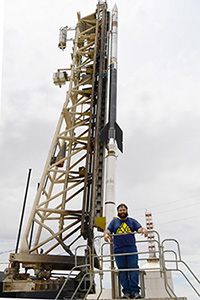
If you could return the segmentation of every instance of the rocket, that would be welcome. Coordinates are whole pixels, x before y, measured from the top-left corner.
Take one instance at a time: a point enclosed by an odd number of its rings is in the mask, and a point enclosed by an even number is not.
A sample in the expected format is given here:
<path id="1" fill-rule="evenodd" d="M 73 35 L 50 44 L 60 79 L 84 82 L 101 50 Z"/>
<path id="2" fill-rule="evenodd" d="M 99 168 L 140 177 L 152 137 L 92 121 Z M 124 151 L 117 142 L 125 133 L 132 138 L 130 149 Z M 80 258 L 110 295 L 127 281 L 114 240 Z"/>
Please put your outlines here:
<path id="1" fill-rule="evenodd" d="M 117 109 L 117 66 L 118 68 L 117 55 L 118 33 L 118 9 L 116 4 L 115 4 L 112 10 L 111 30 L 110 32 L 111 36 L 111 40 L 110 63 L 110 75 L 109 98 L 109 111 L 108 122 L 101 132 L 101 140 L 106 142 L 106 144 L 108 144 L 110 139 L 114 139 L 115 140 L 120 151 L 123 152 L 123 133 L 116 121 Z"/>
<path id="2" fill-rule="evenodd" d="M 122 153 L 123 149 L 123 133 L 116 121 L 117 109 L 117 64 L 117 53 L 118 31 L 118 11 L 116 3 L 112 10 L 111 28 L 110 35 L 111 33 L 110 54 L 110 74 L 109 97 L 109 109 L 108 122 L 101 132 L 101 140 L 106 142 L 108 153 L 106 159 L 106 175 L 105 198 L 105 206 L 106 228 L 115 215 L 115 176 L 117 153 L 117 147 Z"/>

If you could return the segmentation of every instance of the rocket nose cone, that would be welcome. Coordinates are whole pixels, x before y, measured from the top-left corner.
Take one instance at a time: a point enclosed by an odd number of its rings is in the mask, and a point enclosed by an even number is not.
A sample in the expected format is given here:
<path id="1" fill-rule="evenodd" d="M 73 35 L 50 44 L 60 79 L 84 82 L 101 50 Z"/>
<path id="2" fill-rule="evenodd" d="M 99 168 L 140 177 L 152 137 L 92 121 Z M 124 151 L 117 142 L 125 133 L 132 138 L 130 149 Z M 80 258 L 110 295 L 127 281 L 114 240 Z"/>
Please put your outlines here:
<path id="1" fill-rule="evenodd" d="M 118 12 L 118 9 L 116 3 L 115 3 L 112 10 Z"/>

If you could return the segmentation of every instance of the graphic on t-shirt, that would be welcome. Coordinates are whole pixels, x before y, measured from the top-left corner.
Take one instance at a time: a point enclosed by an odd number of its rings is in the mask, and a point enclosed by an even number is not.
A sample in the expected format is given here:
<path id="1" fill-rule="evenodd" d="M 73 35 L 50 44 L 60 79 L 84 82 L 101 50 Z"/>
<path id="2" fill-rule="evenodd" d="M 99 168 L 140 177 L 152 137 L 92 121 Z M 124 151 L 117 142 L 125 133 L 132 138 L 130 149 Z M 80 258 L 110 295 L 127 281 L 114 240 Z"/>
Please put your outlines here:
<path id="1" fill-rule="evenodd" d="M 129 226 L 125 223 L 122 223 L 120 227 L 118 229 L 116 233 L 119 233 L 117 234 L 122 233 L 131 232 L 131 230 Z"/>

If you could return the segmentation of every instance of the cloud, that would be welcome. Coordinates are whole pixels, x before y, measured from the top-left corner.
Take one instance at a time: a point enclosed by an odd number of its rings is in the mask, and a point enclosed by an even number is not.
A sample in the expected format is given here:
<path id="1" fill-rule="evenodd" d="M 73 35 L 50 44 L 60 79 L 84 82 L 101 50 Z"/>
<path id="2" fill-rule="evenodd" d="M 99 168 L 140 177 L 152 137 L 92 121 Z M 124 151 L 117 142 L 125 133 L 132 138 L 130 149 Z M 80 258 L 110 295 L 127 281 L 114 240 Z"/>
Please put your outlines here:
<path id="1" fill-rule="evenodd" d="M 136 217 L 145 225 L 144 213 L 146 208 L 152 212 L 155 226 L 163 238 L 174 237 L 180 241 L 183 256 L 192 264 L 198 273 L 199 267 L 199 251 L 197 245 L 198 238 L 199 218 L 194 216 L 198 215 L 199 175 L 200 166 L 199 159 L 200 146 L 199 139 L 200 115 L 199 94 L 200 60 L 199 21 L 199 3 L 195 1 L 167 1 L 163 0 L 137 1 L 126 0 L 118 3 L 119 15 L 119 58 L 118 81 L 118 123 L 124 132 L 124 154 L 119 154 L 117 162 L 117 203 L 124 201 L 128 204 L 131 216 Z M 0 151 L 1 163 L 1 227 L 8 229 L 1 233 L 1 239 L 5 249 L 6 239 L 13 241 L 16 237 L 28 168 L 33 169 L 26 213 L 26 223 L 47 156 L 51 142 L 66 94 L 67 87 L 60 89 L 52 85 L 52 75 L 58 68 L 69 67 L 71 61 L 70 56 L 72 44 L 68 43 L 66 51 L 59 51 L 57 47 L 59 28 L 66 25 L 71 26 L 77 24 L 76 12 L 80 10 L 83 17 L 96 9 L 96 1 L 68 1 L 67 6 L 65 0 L 40 1 L 10 0 L 5 3 L 4 43 L 3 64 L 1 129 L 1 147 Z M 111 9 L 115 1 L 110 0 L 108 4 Z"/>

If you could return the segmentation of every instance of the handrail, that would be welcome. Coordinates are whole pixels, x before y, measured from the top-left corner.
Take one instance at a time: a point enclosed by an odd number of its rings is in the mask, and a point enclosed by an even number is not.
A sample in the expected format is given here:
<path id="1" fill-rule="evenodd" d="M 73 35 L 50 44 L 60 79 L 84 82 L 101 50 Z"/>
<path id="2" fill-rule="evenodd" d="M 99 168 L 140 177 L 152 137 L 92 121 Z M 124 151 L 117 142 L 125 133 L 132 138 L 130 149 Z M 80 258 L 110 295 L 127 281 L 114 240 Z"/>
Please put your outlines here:
<path id="1" fill-rule="evenodd" d="M 108 257 L 112 256 L 113 257 L 117 256 L 142 254 L 149 253 L 149 251 L 147 252 L 138 252 L 117 254 L 107 255 L 103 255 L 103 247 L 108 244 L 112 244 L 112 238 L 116 236 L 131 234 L 140 234 L 137 232 L 128 232 L 126 233 L 110 234 L 111 239 L 110 242 L 103 243 L 101 246 L 101 261 L 103 265 L 103 262 L 109 262 L 109 260 L 103 261 L 102 257 Z M 155 268 L 155 270 L 160 270 L 161 273 L 164 273 L 164 278 L 165 286 L 170 288 L 171 294 L 167 288 L 166 287 L 166 291 L 171 298 L 172 294 L 175 298 L 176 297 L 175 293 L 173 291 L 170 287 L 167 281 L 166 270 L 163 263 L 162 262 L 160 268 Z M 158 240 L 151 240 L 158 244 L 158 251 L 155 252 L 159 254 L 159 261 L 162 261 L 163 253 L 162 254 L 163 248 L 160 242 L 160 237 L 158 232 L 153 230 L 151 230 L 147 232 L 154 232 L 157 234 Z M 141 270 L 141 271 L 144 269 L 120 269 L 120 271 L 132 271 Z M 147 240 L 143 240 L 145 241 L 136 241 L 136 243 L 146 243 L 150 242 Z M 119 270 L 114 270 L 110 269 L 112 270 L 107 270 L 114 273 L 119 272 Z M 105 272 L 105 270 L 102 271 Z"/>
<path id="2" fill-rule="evenodd" d="M 57 300 L 58 299 L 66 284 L 69 279 L 71 274 L 74 270 L 79 269 L 83 267 L 87 267 L 85 266 L 87 265 L 78 265 L 80 266 L 75 266 L 73 267 L 68 275 L 68 276 L 65 280 L 58 293 L 55 298 L 55 300 Z M 87 266 L 90 266 L 89 263 Z"/>
<path id="3" fill-rule="evenodd" d="M 191 282 L 182 270 L 176 269 L 172 270 L 174 269 L 170 269 L 170 271 L 177 271 L 181 273 L 190 285 L 199 297 L 200 297 L 200 294 Z"/>
<path id="4" fill-rule="evenodd" d="M 178 253 L 178 258 L 176 252 L 171 250 L 165 250 L 163 251 L 163 255 L 168 252 L 174 252 L 175 254 L 176 259 L 175 261 L 173 260 L 165 259 L 165 257 L 164 256 L 164 261 L 167 262 L 175 262 L 176 264 L 176 269 L 173 269 L 171 268 L 168 270 L 173 271 L 179 271 L 184 277 L 196 293 L 200 298 L 200 294 L 194 286 L 189 279 L 182 270 L 179 269 L 178 263 L 182 263 L 187 269 L 189 272 L 197 282 L 198 283 L 200 284 L 200 281 L 192 270 L 188 265 L 188 264 L 183 261 L 181 257 L 181 253 L 180 246 L 177 240 L 173 239 L 165 239 L 162 241 L 162 245 L 164 249 L 164 243 L 169 242 L 173 242 L 177 245 Z"/>
<path id="5" fill-rule="evenodd" d="M 181 255 L 180 246 L 177 240 L 173 239 L 171 239 L 167 238 L 169 239 L 164 239 L 161 244 L 161 246 L 165 247 L 164 246 L 164 243 L 171 241 L 176 243 L 178 251 L 179 259 L 180 261 L 181 259 Z"/>
<path id="6" fill-rule="evenodd" d="M 87 268 L 88 266 L 90 270 L 92 265 L 91 262 L 91 250 L 89 246 L 87 245 L 80 245 L 76 247 L 75 252 L 75 265 L 71 270 L 68 275 L 68 276 L 64 281 L 64 282 L 55 298 L 55 300 L 57 300 L 59 297 L 65 286 L 69 279 L 71 275 L 74 270 L 82 268 Z M 83 265 L 78 265 L 77 258 L 77 252 L 79 248 L 87 248 L 89 250 L 89 254 L 90 262 L 89 264 L 87 263 Z M 83 280 L 88 274 L 88 272 L 86 272 L 81 280 L 78 285 L 78 286 L 72 296 L 71 299 L 74 297 Z M 87 256 L 86 259 L 87 261 Z"/>
<path id="7" fill-rule="evenodd" d="M 98 254 L 95 253 L 95 243 L 98 239 L 102 239 L 104 235 L 99 235 L 93 238 L 92 250 L 88 245 L 80 245 L 76 248 L 75 253 L 75 266 L 71 270 L 64 282 L 55 299 L 57 300 L 63 290 L 73 271 L 79 269 L 84 268 L 85 272 L 72 296 L 71 300 L 73 299 L 85 277 L 89 275 L 90 277 L 90 285 L 84 297 L 86 299 L 92 287 L 95 274 L 99 274 L 100 284 L 100 291 L 97 296 L 97 300 L 99 299 L 102 293 L 103 289 L 102 280 L 103 282 L 103 274 L 110 272 L 117 275 L 121 271 L 145 271 L 149 269 L 143 268 L 121 269 L 110 268 L 112 269 L 105 269 L 104 264 L 112 261 L 115 256 L 131 255 L 142 254 L 149 254 L 149 251 L 139 251 L 131 253 L 108 254 L 104 254 L 104 247 L 107 245 L 112 244 L 112 240 L 113 236 L 123 235 L 128 234 L 136 234 L 132 232 L 130 233 L 125 233 L 115 234 L 111 235 L 111 241 L 101 243 L 100 249 L 100 253 Z M 158 240 L 151 240 L 157 243 L 159 249 L 155 253 L 159 256 L 154 259 L 159 261 L 159 266 L 151 269 L 153 271 L 159 270 L 162 276 L 163 275 L 165 289 L 169 296 L 178 299 L 176 295 L 170 286 L 168 282 L 167 276 L 167 272 L 172 271 L 179 271 L 193 289 L 196 294 L 200 296 L 199 292 L 191 282 L 187 276 L 179 267 L 179 263 L 182 263 L 197 282 L 200 283 L 200 281 L 188 265 L 181 259 L 181 255 L 180 246 L 177 240 L 173 239 L 166 239 L 161 242 L 159 234 L 156 231 L 152 230 L 150 232 L 156 232 Z M 78 249 L 84 247 L 88 249 L 88 254 L 86 257 L 86 264 L 82 265 L 78 265 L 77 254 Z M 176 243 L 177 247 L 177 252 L 173 250 L 164 249 L 164 244 L 169 241 L 172 241 Z M 98 258 L 99 262 L 99 269 L 94 269 L 94 260 Z M 166 259 L 165 254 L 167 253 L 173 253 L 174 257 L 173 259 Z M 175 263 L 175 268 L 167 268 L 165 263 Z M 136 243 L 148 243 L 148 240 L 144 240 L 142 241 L 136 241 Z M 148 260 L 148 258 L 139 258 L 139 260 Z"/>
<path id="8" fill-rule="evenodd" d="M 167 272 L 170 271 L 180 271 L 193 289 L 199 297 L 199 293 L 187 277 L 182 270 L 179 270 L 179 266 L 178 263 L 180 262 L 184 264 L 188 270 L 196 280 L 199 284 L 200 282 L 199 280 L 189 266 L 183 261 L 182 262 L 181 255 L 180 246 L 177 240 L 173 239 L 166 239 L 161 242 L 159 233 L 157 231 L 152 230 L 147 232 L 155 232 L 157 235 L 158 240 L 154 239 L 153 241 L 157 243 L 158 247 L 158 251 L 155 252 L 158 254 L 158 258 L 154 258 L 159 260 L 160 264 L 160 268 L 151 269 L 154 270 L 159 269 L 162 274 L 163 272 L 164 276 L 164 282 L 166 290 L 166 291 L 169 295 L 169 296 L 177 298 L 177 297 L 174 292 L 171 288 L 168 282 L 167 276 Z M 110 242 L 106 242 L 101 245 L 101 255 L 98 255 L 102 266 L 104 262 L 105 263 L 111 261 L 108 259 L 110 256 L 110 254 L 103 255 L 103 249 L 107 244 L 112 243 L 112 239 Z M 174 241 L 177 245 L 177 253 L 173 250 L 164 250 L 164 244 L 168 241 Z M 175 257 L 173 261 L 167 260 L 164 255 L 167 252 L 171 252 L 175 255 L 173 256 Z M 117 256 L 123 255 L 142 254 L 146 254 L 150 252 L 137 252 L 135 253 L 134 253 L 112 254 L 112 257 Z M 176 269 L 168 268 L 164 265 L 168 262 L 175 262 L 176 264 Z M 131 234 L 139 234 L 136 232 L 132 232 L 130 233 L 110 234 L 111 238 L 115 236 Z M 115 273 L 120 272 L 117 270 L 105 270 L 101 267 L 101 272 L 113 272 Z M 136 270 L 138 269 L 120 269 L 120 271 L 128 271 Z M 150 242 L 147 240 L 143 241 L 136 241 L 136 243 L 139 243 Z M 143 271 L 144 270 L 145 272 L 145 268 L 140 268 L 139 270 Z M 139 258 L 139 260 L 145 260 L 145 258 Z M 99 236 L 97 237 L 103 238 L 103 236 Z"/>

